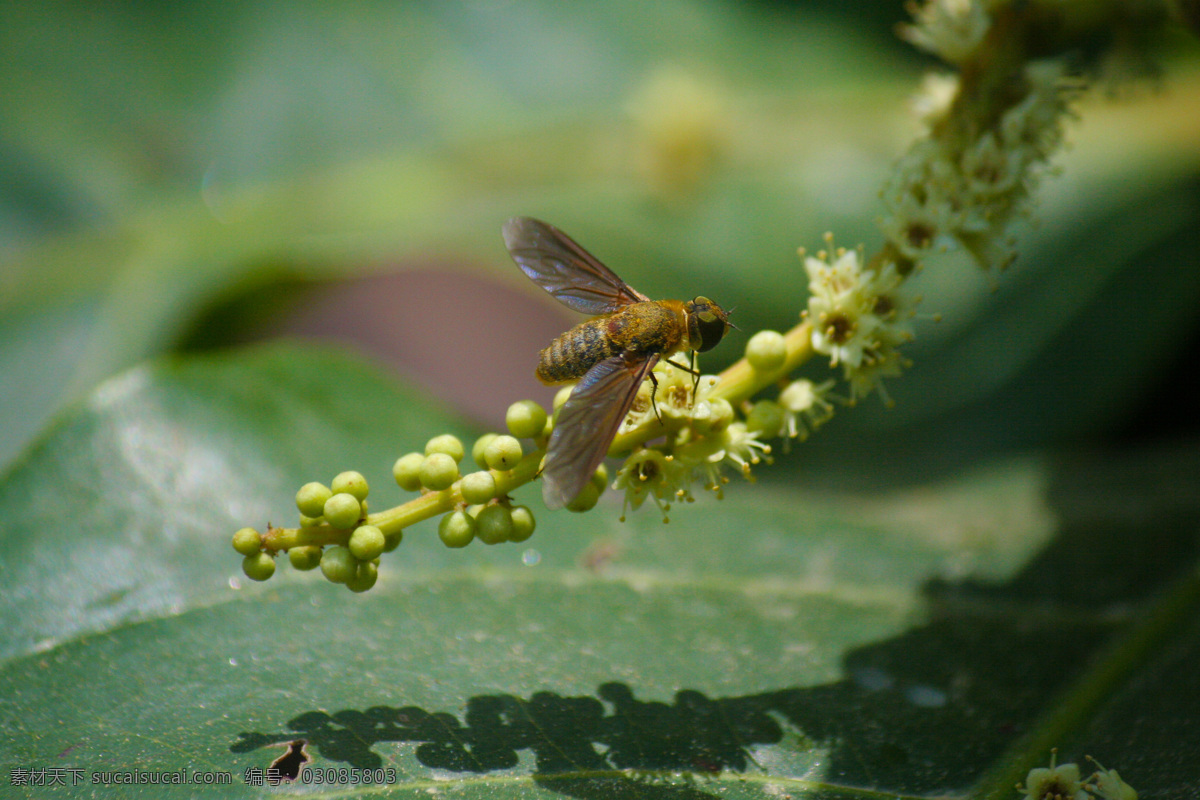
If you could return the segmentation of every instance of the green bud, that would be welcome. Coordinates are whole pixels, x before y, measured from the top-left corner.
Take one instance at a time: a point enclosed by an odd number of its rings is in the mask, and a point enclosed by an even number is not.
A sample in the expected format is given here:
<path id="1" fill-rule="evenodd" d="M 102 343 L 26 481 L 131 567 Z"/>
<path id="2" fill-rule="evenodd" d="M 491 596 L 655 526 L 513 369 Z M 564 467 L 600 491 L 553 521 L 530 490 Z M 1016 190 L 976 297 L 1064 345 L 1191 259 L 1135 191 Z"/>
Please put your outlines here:
<path id="1" fill-rule="evenodd" d="M 466 546 L 474 539 L 476 530 L 476 520 L 463 511 L 454 511 L 443 516 L 439 523 L 438 534 L 444 545 L 451 548 L 461 548 Z"/>
<path id="2" fill-rule="evenodd" d="M 510 542 L 522 542 L 530 538 L 535 529 L 536 523 L 531 510 L 525 506 L 517 506 L 511 509 L 511 516 L 513 528 L 512 533 L 508 536 Z"/>
<path id="3" fill-rule="evenodd" d="M 513 436 L 501 435 L 495 438 L 487 447 L 484 455 L 488 468 L 500 471 L 507 471 L 515 467 L 523 455 L 523 451 L 520 441 Z"/>
<path id="4" fill-rule="evenodd" d="M 583 489 L 578 496 L 566 505 L 567 510 L 578 513 L 585 512 L 593 508 L 597 503 L 601 494 L 601 489 L 597 487 L 595 483 L 589 482 Z"/>
<path id="5" fill-rule="evenodd" d="M 709 413 L 705 416 L 694 416 L 692 425 L 696 432 L 703 435 L 712 432 L 719 432 L 727 428 L 734 419 L 734 410 L 729 401 L 723 398 L 717 398 L 706 401 Z"/>
<path id="6" fill-rule="evenodd" d="M 354 527 L 361 517 L 362 513 L 362 507 L 358 499 L 347 493 L 339 493 L 331 496 L 324 506 L 324 517 L 331 526 L 338 529 L 349 529 Z"/>
<path id="7" fill-rule="evenodd" d="M 377 526 L 363 525 L 354 530 L 349 539 L 348 547 L 353 556 L 360 561 L 369 561 L 377 557 L 383 552 L 386 545 L 386 538 L 383 533 Z"/>
<path id="8" fill-rule="evenodd" d="M 499 434 L 493 433 L 485 433 L 476 440 L 472 448 L 472 458 L 476 465 L 482 469 L 488 468 L 484 454 L 487 447 Z"/>
<path id="9" fill-rule="evenodd" d="M 545 410 L 539 404 L 532 400 L 522 400 L 510 405 L 506 414 L 506 424 L 509 431 L 514 437 L 523 438 L 531 438 L 541 435 L 545 427 L 548 416 Z"/>
<path id="10" fill-rule="evenodd" d="M 425 446 L 425 455 L 428 456 L 437 453 L 443 453 L 450 456 L 456 463 L 461 462 L 464 456 L 464 447 L 461 441 L 455 436 L 448 434 L 443 434 L 430 439 Z"/>
<path id="11" fill-rule="evenodd" d="M 419 473 L 425 459 L 424 454 L 413 452 L 400 457 L 393 466 L 393 475 L 398 485 L 405 491 L 417 491 L 422 487 Z"/>
<path id="12" fill-rule="evenodd" d="M 776 402 L 769 400 L 763 400 L 756 403 L 747 416 L 746 421 L 747 431 L 758 434 L 765 438 L 772 438 L 778 436 L 785 423 L 784 411 Z"/>
<path id="13" fill-rule="evenodd" d="M 311 528 L 320 526 L 324 521 L 323 516 L 311 517 L 301 514 L 300 517 L 300 528 Z"/>
<path id="14" fill-rule="evenodd" d="M 344 583 L 350 591 L 357 593 L 362 593 L 372 588 L 377 581 L 378 575 L 378 568 L 375 564 L 368 561 L 368 562 L 358 564 L 356 574 Z"/>
<path id="15" fill-rule="evenodd" d="M 464 501 L 470 504 L 479 504 L 486 503 L 495 497 L 496 491 L 496 485 L 494 477 L 489 471 L 483 470 L 471 473 L 463 477 L 460 486 L 461 491 Z"/>
<path id="16" fill-rule="evenodd" d="M 762 330 L 753 335 L 746 344 L 745 356 L 749 364 L 755 371 L 768 373 L 776 371 L 782 367 L 787 357 L 787 348 L 785 338 L 779 332 L 771 330 Z"/>
<path id="17" fill-rule="evenodd" d="M 476 519 L 477 526 L 476 535 L 483 543 L 490 545 L 497 544 L 507 541 L 512 534 L 514 528 L 511 510 L 503 505 L 490 505 L 484 507 L 479 513 Z"/>
<path id="18" fill-rule="evenodd" d="M 273 558 L 263 551 L 252 555 L 247 555 L 243 560 L 242 566 L 244 574 L 253 581 L 264 581 L 268 579 L 274 574 L 276 566 Z"/>
<path id="19" fill-rule="evenodd" d="M 593 474 L 590 481 L 598 490 L 602 494 L 607 487 L 608 475 L 606 467 L 602 462 Z"/>
<path id="20" fill-rule="evenodd" d="M 356 471 L 346 471 L 337 475 L 332 482 L 331 487 L 333 493 L 348 493 L 361 502 L 366 500 L 369 490 L 369 486 L 364 476 Z"/>
<path id="21" fill-rule="evenodd" d="M 436 452 L 426 456 L 419 473 L 421 482 L 427 488 L 435 491 L 439 491 L 449 488 L 459 477 L 458 465 L 450 455 Z"/>
<path id="22" fill-rule="evenodd" d="M 233 536 L 232 543 L 233 547 L 236 551 L 244 556 L 252 556 L 260 552 L 262 543 L 260 533 L 256 530 L 248 526 L 237 531 Z"/>
<path id="23" fill-rule="evenodd" d="M 319 566 L 322 558 L 322 548 L 318 546 L 300 546 L 291 548 L 288 552 L 289 561 L 295 569 L 302 571 L 309 571 Z"/>
<path id="24" fill-rule="evenodd" d="M 559 411 L 573 392 L 574 386 L 564 386 L 557 392 L 552 402 L 552 408 L 555 415 Z"/>
<path id="25" fill-rule="evenodd" d="M 394 532 L 385 533 L 385 544 L 382 552 L 391 552 L 398 548 L 403 539 L 403 530 L 399 530 Z"/>
<path id="26" fill-rule="evenodd" d="M 308 517 L 320 517 L 323 513 L 324 504 L 328 500 L 332 493 L 328 487 L 318 482 L 309 482 L 299 489 L 295 498 L 297 507 L 301 514 Z"/>
<path id="27" fill-rule="evenodd" d="M 320 563 L 321 570 L 326 579 L 334 583 L 345 583 L 356 575 L 358 563 L 346 546 L 332 546 L 325 549 L 322 555 Z"/>

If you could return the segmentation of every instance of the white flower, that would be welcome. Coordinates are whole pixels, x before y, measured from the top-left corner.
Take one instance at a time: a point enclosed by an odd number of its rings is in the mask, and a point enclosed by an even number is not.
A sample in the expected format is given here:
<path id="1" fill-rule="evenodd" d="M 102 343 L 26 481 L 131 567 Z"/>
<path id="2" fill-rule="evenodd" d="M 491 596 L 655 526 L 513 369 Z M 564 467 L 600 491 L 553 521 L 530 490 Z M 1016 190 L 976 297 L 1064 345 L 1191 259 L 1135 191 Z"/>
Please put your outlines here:
<path id="1" fill-rule="evenodd" d="M 1116 770 L 1107 770 L 1096 760 L 1088 756 L 1088 760 L 1092 761 L 1100 770 L 1089 777 L 1085 787 L 1088 791 L 1093 792 L 1105 800 L 1138 800 L 1138 793 L 1125 782 L 1121 778 Z"/>
<path id="2" fill-rule="evenodd" d="M 985 132 L 964 154 L 960 163 L 965 190 L 978 196 L 981 202 L 1022 188 L 1020 184 L 1025 164 L 1016 154 L 1005 149 L 991 132 Z"/>
<path id="3" fill-rule="evenodd" d="M 1050 768 L 1033 768 L 1027 775 L 1024 787 L 1018 786 L 1019 791 L 1025 792 L 1025 800 L 1091 800 L 1080 779 L 1080 773 L 1078 765 L 1070 763 L 1055 766 L 1056 751 L 1052 751 Z"/>
<path id="4" fill-rule="evenodd" d="M 902 368 L 910 365 L 893 346 L 881 343 L 879 347 L 867 353 L 862 363 L 856 367 L 845 366 L 844 376 L 850 384 L 850 403 L 855 404 L 875 390 L 879 391 L 886 405 L 891 406 L 893 402 L 887 393 L 882 379 L 898 377 L 901 373 Z"/>
<path id="5" fill-rule="evenodd" d="M 881 196 L 890 211 L 879 224 L 889 241 L 903 254 L 914 261 L 920 261 L 933 248 L 947 249 L 954 244 L 954 234 L 960 226 L 963 213 L 961 193 L 961 176 L 959 167 L 936 139 L 923 139 L 915 144 L 898 162 Z"/>
<path id="6" fill-rule="evenodd" d="M 960 84 L 957 75 L 930 72 L 923 77 L 921 85 L 911 101 L 912 110 L 917 119 L 927 126 L 932 126 L 947 116 L 958 93 Z"/>
<path id="7" fill-rule="evenodd" d="M 723 449 L 723 462 L 731 464 L 740 470 L 744 477 L 750 478 L 751 466 L 759 463 L 772 452 L 770 446 L 758 440 L 755 432 L 748 431 L 745 423 L 737 422 L 731 424 L 721 433 Z"/>
<path id="8" fill-rule="evenodd" d="M 784 434 L 788 439 L 799 438 L 803 441 L 822 424 L 833 416 L 833 405 L 824 397 L 835 381 L 830 380 L 818 385 L 806 379 L 799 379 L 791 382 L 780 392 L 779 403 L 784 410 Z"/>
<path id="9" fill-rule="evenodd" d="M 922 297 L 903 289 L 904 277 L 899 274 L 894 264 L 889 262 L 881 269 L 870 274 L 864 284 L 864 294 L 872 299 L 871 313 L 879 321 L 874 335 L 883 345 L 896 346 L 912 340 L 916 336 L 909 321 L 917 314 L 915 310 Z"/>
<path id="10" fill-rule="evenodd" d="M 859 251 L 840 250 L 833 264 L 827 262 L 827 255 L 823 252 L 817 257 L 807 257 L 804 263 L 809 276 L 810 297 L 807 308 L 808 318 L 812 324 L 812 346 L 816 351 L 830 356 L 832 365 L 842 363 L 856 366 L 861 363 L 864 350 L 869 347 L 879 321 L 871 312 L 875 299 L 867 294 L 866 281 L 859 264 Z"/>
<path id="11" fill-rule="evenodd" d="M 696 383 L 694 376 L 676 367 L 666 360 L 660 360 L 653 370 L 654 377 L 657 382 L 657 390 L 649 378 L 643 382 L 631 408 L 619 429 L 619 433 L 625 433 L 636 428 L 656 417 L 655 407 L 660 418 L 690 419 L 701 401 L 693 402 L 693 387 Z M 711 376 L 701 377 L 699 394 L 702 399 L 709 390 L 710 392 L 715 379 Z"/>
<path id="12" fill-rule="evenodd" d="M 649 496 L 662 514 L 664 522 L 668 521 L 667 514 L 670 509 L 670 502 L 681 492 L 686 495 L 686 477 L 678 468 L 673 457 L 653 448 L 643 448 L 629 456 L 619 470 L 612 486 L 614 490 L 624 492 L 624 501 L 621 519 L 624 519 L 626 508 L 638 509 Z"/>
<path id="13" fill-rule="evenodd" d="M 974 52 L 988 31 L 991 22 L 983 3 L 976 0 L 929 0 L 915 11 L 916 23 L 901 27 L 901 35 L 911 43 L 952 63 L 962 63 Z"/>

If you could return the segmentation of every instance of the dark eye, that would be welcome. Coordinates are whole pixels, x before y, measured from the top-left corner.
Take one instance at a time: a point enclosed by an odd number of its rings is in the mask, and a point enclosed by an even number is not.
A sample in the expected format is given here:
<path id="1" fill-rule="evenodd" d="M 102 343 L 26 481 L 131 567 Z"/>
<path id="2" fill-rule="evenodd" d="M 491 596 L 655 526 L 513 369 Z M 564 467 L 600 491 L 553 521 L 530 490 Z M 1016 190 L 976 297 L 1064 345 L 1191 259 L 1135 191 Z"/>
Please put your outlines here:
<path id="1" fill-rule="evenodd" d="M 704 297 L 698 297 L 690 304 L 692 312 L 689 322 L 691 338 L 694 345 L 698 340 L 699 344 L 695 349 L 700 352 L 710 350 L 720 342 L 728 328 L 726 313 L 716 304 Z"/>

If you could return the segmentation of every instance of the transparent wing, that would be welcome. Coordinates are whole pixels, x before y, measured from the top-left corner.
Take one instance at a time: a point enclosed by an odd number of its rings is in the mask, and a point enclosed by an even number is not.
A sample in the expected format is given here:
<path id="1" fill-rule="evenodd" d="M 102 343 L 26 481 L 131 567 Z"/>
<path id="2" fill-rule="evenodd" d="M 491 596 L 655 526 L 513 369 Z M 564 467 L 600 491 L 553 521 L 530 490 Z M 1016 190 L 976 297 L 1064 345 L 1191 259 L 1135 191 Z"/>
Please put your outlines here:
<path id="1" fill-rule="evenodd" d="M 561 410 L 549 443 L 542 477 L 544 502 L 549 509 L 561 508 L 571 501 L 582 491 L 605 456 L 642 383 L 658 360 L 657 354 L 631 366 L 622 356 L 614 356 L 595 365 L 578 384 Z"/>
<path id="2" fill-rule="evenodd" d="M 649 299 L 631 287 L 570 238 L 552 225 L 527 217 L 515 217 L 504 224 L 503 233 L 506 245 L 513 259 L 527 276 L 561 302 L 573 309 L 592 316 L 614 311 L 623 306 Z"/>

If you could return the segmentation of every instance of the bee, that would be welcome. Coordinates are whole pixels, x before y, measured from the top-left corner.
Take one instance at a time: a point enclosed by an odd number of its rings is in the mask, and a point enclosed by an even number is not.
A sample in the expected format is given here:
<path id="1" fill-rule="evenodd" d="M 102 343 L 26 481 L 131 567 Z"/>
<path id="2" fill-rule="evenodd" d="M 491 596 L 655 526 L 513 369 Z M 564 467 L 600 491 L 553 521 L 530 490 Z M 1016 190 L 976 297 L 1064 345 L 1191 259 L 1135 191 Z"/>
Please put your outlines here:
<path id="1" fill-rule="evenodd" d="M 726 310 L 701 295 L 690 301 L 667 300 L 653 301 L 633 288 L 556 227 L 528 217 L 509 219 L 502 232 L 511 258 L 532 281 L 573 310 L 594 316 L 559 336 L 540 353 L 536 374 L 545 385 L 579 381 L 560 411 L 549 442 L 543 472 L 543 499 L 551 510 L 563 507 L 578 496 L 602 461 L 647 376 L 657 388 L 652 370 L 657 362 L 683 350 L 703 352 L 715 347 L 731 327 Z M 696 370 L 671 362 L 697 376 Z"/>

